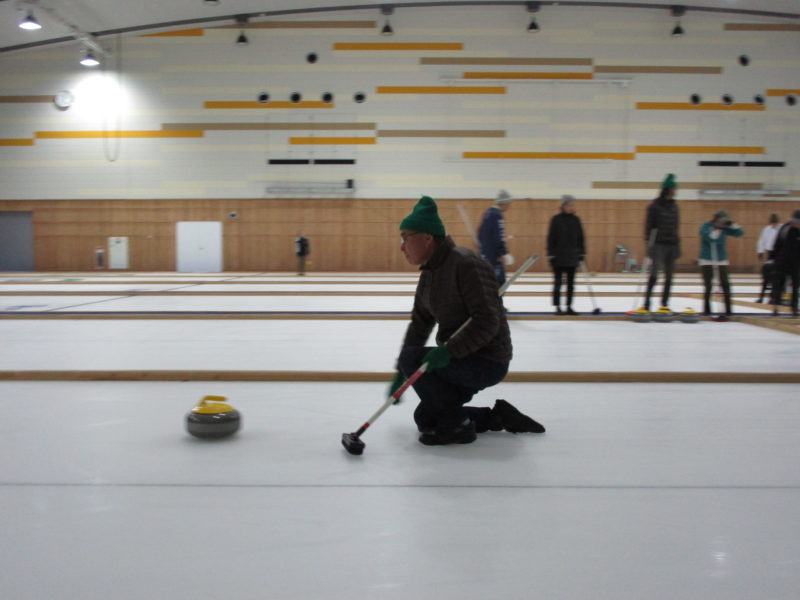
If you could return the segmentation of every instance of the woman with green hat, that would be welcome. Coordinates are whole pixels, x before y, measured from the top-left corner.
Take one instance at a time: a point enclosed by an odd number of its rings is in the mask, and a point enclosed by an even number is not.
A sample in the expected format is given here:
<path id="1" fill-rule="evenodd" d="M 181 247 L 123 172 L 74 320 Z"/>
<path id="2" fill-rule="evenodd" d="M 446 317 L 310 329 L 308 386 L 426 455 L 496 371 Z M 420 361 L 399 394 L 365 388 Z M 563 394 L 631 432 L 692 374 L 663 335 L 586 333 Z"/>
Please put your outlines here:
<path id="1" fill-rule="evenodd" d="M 644 308 L 649 312 L 652 293 L 657 281 L 657 277 L 660 270 L 664 270 L 664 279 L 661 302 L 662 311 L 668 307 L 675 264 L 681 253 L 679 228 L 680 224 L 679 211 L 675 197 L 677 186 L 674 174 L 668 174 L 662 183 L 659 195 L 648 207 L 645 225 L 645 239 L 647 243 L 647 255 L 651 260 L 651 269 L 646 290 Z"/>

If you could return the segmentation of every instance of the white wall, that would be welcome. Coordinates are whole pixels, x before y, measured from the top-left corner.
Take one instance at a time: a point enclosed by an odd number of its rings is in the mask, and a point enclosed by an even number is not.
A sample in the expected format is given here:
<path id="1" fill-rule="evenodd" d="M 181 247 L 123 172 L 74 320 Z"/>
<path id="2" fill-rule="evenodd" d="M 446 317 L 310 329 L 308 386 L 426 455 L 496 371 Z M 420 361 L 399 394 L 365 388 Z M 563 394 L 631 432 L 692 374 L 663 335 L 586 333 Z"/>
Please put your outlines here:
<path id="1" fill-rule="evenodd" d="M 556 197 L 564 193 L 597 198 L 650 198 L 653 189 L 597 188 L 597 182 L 659 182 L 667 172 L 676 172 L 681 183 L 748 183 L 800 193 L 797 157 L 800 144 L 800 106 L 788 107 L 783 97 L 768 97 L 765 111 L 637 110 L 637 102 L 686 102 L 693 91 L 714 103 L 727 91 L 744 104 L 771 89 L 800 89 L 800 32 L 726 31 L 724 23 L 758 21 L 754 18 L 691 13 L 683 19 L 686 37 L 670 38 L 674 19 L 660 11 L 545 6 L 538 15 L 542 33 L 527 34 L 528 15 L 522 7 L 500 7 L 398 10 L 392 19 L 396 35 L 382 38 L 376 29 L 250 29 L 248 47 L 235 46 L 236 29 L 207 29 L 200 37 L 128 37 L 107 43 L 119 46 L 111 63 L 122 71 L 92 72 L 78 65 L 76 45 L 18 52 L 0 57 L 0 96 L 54 94 L 63 88 L 74 91 L 76 103 L 64 112 L 47 103 L 0 103 L 0 140 L 35 139 L 32 146 L 0 145 L 0 199 L 71 198 L 248 198 L 265 196 L 265 186 L 279 182 L 341 182 L 354 178 L 358 197 L 491 197 L 502 187 L 521 197 Z M 161 130 L 165 123 L 259 122 L 375 122 L 377 130 L 413 129 L 504 130 L 503 138 L 423 138 L 377 137 L 375 145 L 292 146 L 288 139 L 295 136 L 376 137 L 376 131 L 207 131 L 197 138 L 41 139 L 35 132 Z M 594 81 L 457 81 L 464 71 L 567 71 L 591 73 L 597 65 L 722 67 L 722 74 L 594 74 Z M 636 152 L 637 146 L 740 146 L 764 148 L 764 154 L 636 153 L 633 160 L 599 159 L 467 160 L 463 152 Z M 334 109 L 208 109 L 205 101 L 254 101 L 260 91 L 268 91 L 274 100 L 286 100 L 293 90 L 315 101 L 324 90 L 336 93 Z M 564 58 L 592 58 L 591 66 L 420 65 L 424 56 Z M 334 51 L 336 42 L 463 42 L 461 51 Z M 377 86 L 507 86 L 503 95 L 377 94 Z M 267 166 L 269 158 L 356 158 L 357 164 L 347 166 Z M 698 160 L 783 161 L 785 168 L 699 168 Z M 324 19 L 376 20 L 375 11 L 331 14 Z M 358 90 L 369 96 L 363 105 L 351 101 Z M 314 65 L 305 60 L 309 51 L 320 57 Z M 745 68 L 737 60 L 743 53 L 752 60 Z M 682 198 L 696 197 L 697 190 L 685 189 Z"/>

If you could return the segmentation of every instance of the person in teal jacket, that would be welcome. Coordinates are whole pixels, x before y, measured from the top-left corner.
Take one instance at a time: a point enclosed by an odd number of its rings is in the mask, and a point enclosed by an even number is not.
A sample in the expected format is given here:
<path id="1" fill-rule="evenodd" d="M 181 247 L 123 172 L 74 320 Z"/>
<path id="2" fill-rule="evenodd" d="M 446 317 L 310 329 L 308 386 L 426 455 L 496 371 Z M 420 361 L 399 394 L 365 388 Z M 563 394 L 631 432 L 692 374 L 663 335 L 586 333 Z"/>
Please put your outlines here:
<path id="1" fill-rule="evenodd" d="M 734 222 L 726 211 L 721 210 L 716 213 L 711 221 L 703 223 L 700 228 L 700 256 L 698 262 L 700 266 L 704 284 L 704 314 L 709 316 L 711 312 L 710 300 L 714 276 L 714 270 L 718 270 L 718 275 L 724 296 L 726 317 L 732 315 L 731 298 L 731 288 L 729 278 L 729 263 L 727 254 L 726 241 L 727 237 L 741 237 L 744 233 L 742 227 Z"/>

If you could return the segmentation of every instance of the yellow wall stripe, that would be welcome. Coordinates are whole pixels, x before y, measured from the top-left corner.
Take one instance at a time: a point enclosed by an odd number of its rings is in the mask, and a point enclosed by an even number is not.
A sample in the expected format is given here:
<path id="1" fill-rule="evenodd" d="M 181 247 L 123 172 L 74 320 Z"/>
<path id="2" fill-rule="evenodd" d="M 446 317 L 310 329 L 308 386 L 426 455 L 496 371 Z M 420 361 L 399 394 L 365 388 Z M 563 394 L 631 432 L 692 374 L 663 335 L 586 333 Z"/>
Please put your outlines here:
<path id="1" fill-rule="evenodd" d="M 401 86 L 380 86 L 376 88 L 376 93 L 383 94 L 506 94 L 507 88 L 503 86 Z"/>
<path id="2" fill-rule="evenodd" d="M 462 156 L 466 159 L 602 159 L 625 160 L 634 160 L 635 156 L 634 153 L 581 152 L 464 152 Z"/>
<path id="3" fill-rule="evenodd" d="M 353 123 L 342 122 L 338 123 L 314 122 L 286 122 L 282 123 L 246 122 L 233 123 L 217 122 L 209 123 L 162 123 L 162 129 L 171 130 L 197 130 L 238 131 L 260 131 L 264 130 L 283 131 L 326 130 L 375 130 L 377 126 L 375 122 Z"/>
<path id="4" fill-rule="evenodd" d="M 333 50 L 348 50 L 363 51 L 367 50 L 384 51 L 428 50 L 463 50 L 463 43 L 400 43 L 360 42 L 341 42 L 333 44 Z"/>
<path id="5" fill-rule="evenodd" d="M 463 72 L 463 78 L 468 79 L 517 79 L 521 80 L 530 79 L 594 79 L 594 74 L 586 72 Z"/>
<path id="6" fill-rule="evenodd" d="M 193 29 L 186 29 L 163 32 L 148 34 L 144 34 L 137 37 L 198 37 L 204 35 L 204 28 L 195 28 Z"/>
<path id="7" fill-rule="evenodd" d="M 20 138 L 18 139 L 0 139 L 0 146 L 33 146 L 35 141 L 31 138 Z"/>
<path id="8" fill-rule="evenodd" d="M 800 95 L 800 89 L 767 89 L 767 96 L 772 97 L 776 97 L 785 96 L 791 94 Z"/>
<path id="9" fill-rule="evenodd" d="M 35 133 L 35 137 L 39 139 L 73 139 L 102 138 L 106 137 L 113 138 L 194 138 L 204 137 L 204 131 L 185 130 L 181 131 L 169 130 L 138 130 L 116 131 L 40 131 Z"/>
<path id="10" fill-rule="evenodd" d="M 764 154 L 764 147 L 739 146 L 636 146 L 636 153 L 675 153 L 698 154 Z"/>
<path id="11" fill-rule="evenodd" d="M 261 103 L 256 101 L 206 101 L 203 108 L 212 109 L 298 109 L 321 108 L 319 109 L 333 108 L 334 103 L 325 103 L 321 101 L 302 101 L 297 103 L 293 103 L 288 101 L 278 101 L 265 103 Z"/>
<path id="12" fill-rule="evenodd" d="M 290 137 L 289 142 L 293 145 L 371 145 L 376 143 L 376 138 L 372 137 Z"/>
<path id="13" fill-rule="evenodd" d="M 766 108 L 762 105 L 746 103 L 734 103 L 727 105 L 720 103 L 702 103 L 697 105 L 687 102 L 637 102 L 636 106 L 637 110 L 703 110 L 708 111 L 712 110 L 717 111 L 762 111 Z"/>

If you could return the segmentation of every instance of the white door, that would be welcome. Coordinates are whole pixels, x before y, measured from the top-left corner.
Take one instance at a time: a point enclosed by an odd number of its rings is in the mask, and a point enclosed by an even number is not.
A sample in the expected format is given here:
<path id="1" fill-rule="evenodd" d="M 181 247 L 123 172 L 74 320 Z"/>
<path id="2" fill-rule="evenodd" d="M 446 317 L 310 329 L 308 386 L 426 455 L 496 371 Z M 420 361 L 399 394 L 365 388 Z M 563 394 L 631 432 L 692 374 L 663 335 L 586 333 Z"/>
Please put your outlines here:
<path id="1" fill-rule="evenodd" d="M 177 272 L 221 272 L 223 260 L 222 251 L 222 222 L 179 222 L 176 225 Z"/>
<path id="2" fill-rule="evenodd" d="M 129 269 L 129 258 L 128 237 L 115 236 L 115 237 L 108 237 L 109 259 L 109 269 Z"/>

